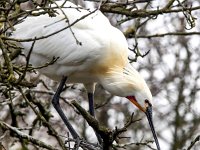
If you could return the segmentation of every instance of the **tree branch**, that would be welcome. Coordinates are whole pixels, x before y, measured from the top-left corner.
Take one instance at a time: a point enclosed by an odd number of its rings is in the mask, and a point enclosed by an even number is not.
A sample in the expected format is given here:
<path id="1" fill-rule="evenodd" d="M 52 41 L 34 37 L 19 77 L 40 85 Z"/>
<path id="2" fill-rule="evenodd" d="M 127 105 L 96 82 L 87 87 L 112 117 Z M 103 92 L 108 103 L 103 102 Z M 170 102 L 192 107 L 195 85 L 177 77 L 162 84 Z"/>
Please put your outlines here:
<path id="1" fill-rule="evenodd" d="M 191 149 L 196 143 L 200 141 L 200 135 L 198 135 L 191 143 L 189 147 L 188 146 L 187 150 L 191 150 Z"/>
<path id="2" fill-rule="evenodd" d="M 167 33 L 158 34 L 146 35 L 137 35 L 137 38 L 154 38 L 168 36 L 189 36 L 196 35 L 200 35 L 200 32 L 169 32 Z"/>
<path id="3" fill-rule="evenodd" d="M 13 132 L 18 136 L 23 139 L 26 139 L 30 142 L 40 147 L 45 148 L 51 150 L 58 150 L 60 149 L 55 149 L 57 148 L 50 146 L 52 145 L 47 145 L 47 144 L 37 139 L 36 139 L 33 137 L 27 134 L 22 132 L 19 130 L 18 129 L 18 128 L 10 126 L 10 125 L 2 121 L 0 121 L 0 126 L 5 130 L 9 130 Z"/>
<path id="4" fill-rule="evenodd" d="M 100 10 L 103 12 L 118 14 L 124 15 L 128 17 L 137 18 L 139 17 L 142 18 L 153 16 L 164 15 L 162 14 L 176 13 L 186 11 L 192 11 L 199 10 L 200 8 L 200 6 L 194 7 L 190 8 L 192 7 L 186 7 L 178 9 L 179 8 L 175 9 L 170 9 L 166 8 L 154 10 L 137 10 L 133 11 L 129 9 L 123 8 L 125 7 L 119 7 L 118 5 L 112 4 L 114 5 L 108 4 L 110 5 L 106 4 L 105 4 L 101 6 Z"/>

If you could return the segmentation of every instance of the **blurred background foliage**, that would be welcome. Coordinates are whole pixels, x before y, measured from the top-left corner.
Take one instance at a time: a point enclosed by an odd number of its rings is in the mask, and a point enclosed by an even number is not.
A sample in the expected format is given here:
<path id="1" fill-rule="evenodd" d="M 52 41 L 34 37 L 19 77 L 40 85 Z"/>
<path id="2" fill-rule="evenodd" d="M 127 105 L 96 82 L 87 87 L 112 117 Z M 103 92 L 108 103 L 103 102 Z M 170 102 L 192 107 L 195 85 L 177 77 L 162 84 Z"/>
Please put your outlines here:
<path id="1" fill-rule="evenodd" d="M 108 0 L 101 3 L 100 9 L 109 19 L 112 24 L 123 32 L 126 37 L 129 44 L 130 52 L 130 60 L 135 68 L 137 68 L 146 80 L 153 94 L 154 100 L 154 122 L 162 150 L 198 150 L 200 146 L 199 142 L 200 136 L 200 58 L 200 1 L 186 0 L 156 0 L 144 3 L 136 3 L 139 1 L 130 0 Z M 53 9 L 48 9 L 54 1 L 50 0 L 6 0 L 0 2 L 0 149 L 4 150 L 49 149 L 66 149 L 74 146 L 64 143 L 70 137 L 66 127 L 51 105 L 51 99 L 57 87 L 57 82 L 51 80 L 37 72 L 34 67 L 26 63 L 26 58 L 23 53 L 23 48 L 18 45 L 17 41 L 10 40 L 9 36 L 14 29 L 13 25 L 20 22 L 26 17 L 30 15 L 42 15 L 43 13 L 54 14 Z M 103 89 L 101 85 L 96 85 L 95 101 L 97 120 L 106 126 L 112 129 L 123 127 L 127 119 L 134 112 L 133 119 L 136 121 L 129 127 L 127 131 L 120 135 L 113 144 L 113 149 L 143 150 L 154 149 L 155 147 L 152 136 L 147 121 L 142 113 L 137 110 L 129 101 L 124 98 L 116 97 L 110 94 Z M 93 143 L 97 142 L 95 135 L 92 129 L 69 101 L 74 100 L 80 103 L 83 108 L 88 109 L 87 94 L 82 84 L 67 84 L 65 90 L 62 94 L 62 107 L 79 134 L 85 139 Z M 73 2 L 88 8 L 96 8 L 100 6 L 100 0 L 74 0 Z M 33 10 L 37 9 L 43 10 L 39 13 Z"/>

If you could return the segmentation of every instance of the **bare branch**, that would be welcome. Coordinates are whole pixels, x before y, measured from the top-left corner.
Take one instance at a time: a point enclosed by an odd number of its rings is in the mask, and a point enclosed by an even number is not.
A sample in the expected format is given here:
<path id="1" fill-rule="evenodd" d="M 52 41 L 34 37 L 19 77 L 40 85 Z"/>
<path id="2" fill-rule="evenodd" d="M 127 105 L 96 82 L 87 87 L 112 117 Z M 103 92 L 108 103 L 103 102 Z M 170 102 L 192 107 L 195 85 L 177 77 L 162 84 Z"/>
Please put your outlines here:
<path id="1" fill-rule="evenodd" d="M 188 146 L 187 150 L 191 150 L 191 149 L 196 143 L 200 141 L 200 135 L 198 135 L 191 143 L 189 147 Z"/>
<path id="2" fill-rule="evenodd" d="M 18 136 L 23 139 L 26 139 L 30 142 L 40 147 L 45 148 L 51 150 L 59 150 L 57 149 L 56 148 L 51 146 L 52 145 L 47 145 L 47 144 L 37 139 L 36 139 L 33 137 L 27 134 L 22 132 L 19 130 L 18 129 L 18 128 L 10 126 L 10 125 L 2 121 L 0 121 L 0 126 L 5 130 L 10 130 L 10 131 L 15 133 Z"/>
<path id="3" fill-rule="evenodd" d="M 92 14 L 96 12 L 97 11 L 96 9 L 83 16 L 78 19 L 67 26 L 63 28 L 49 34 L 44 36 L 34 38 L 33 40 L 33 38 L 23 39 L 19 39 L 4 37 L 2 37 L 2 39 L 7 40 L 21 42 L 26 42 L 35 41 L 47 38 L 54 35 L 67 29 L 71 27 L 81 20 Z"/>
<path id="4" fill-rule="evenodd" d="M 103 5 L 102 5 L 100 10 L 104 12 L 111 13 L 119 14 L 124 15 L 128 17 L 137 18 L 141 17 L 142 18 L 153 16 L 164 15 L 162 14 L 176 13 L 186 11 L 195 11 L 200 9 L 200 6 L 194 7 L 190 8 L 192 7 L 187 7 L 179 9 L 178 8 L 176 9 L 168 9 L 166 8 L 154 10 L 138 10 L 132 11 L 123 7 L 119 7 L 118 5 L 111 5 L 105 4 Z"/>
<path id="5" fill-rule="evenodd" d="M 145 35 L 137 35 L 137 38 L 154 38 L 168 36 L 189 36 L 196 35 L 200 35 L 200 32 L 169 32 L 167 33 L 159 34 Z"/>

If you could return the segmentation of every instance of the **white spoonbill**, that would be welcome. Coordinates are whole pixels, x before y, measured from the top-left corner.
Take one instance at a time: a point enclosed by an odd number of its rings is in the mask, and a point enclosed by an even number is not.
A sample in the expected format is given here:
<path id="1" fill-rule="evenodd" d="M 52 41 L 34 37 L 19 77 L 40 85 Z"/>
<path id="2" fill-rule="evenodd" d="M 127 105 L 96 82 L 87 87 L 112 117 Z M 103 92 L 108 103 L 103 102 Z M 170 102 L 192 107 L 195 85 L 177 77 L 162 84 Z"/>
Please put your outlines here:
<path id="1" fill-rule="evenodd" d="M 53 56 L 59 58 L 54 64 L 39 70 L 42 73 L 54 80 L 61 81 L 58 89 L 52 101 L 55 108 L 65 123 L 74 138 L 79 137 L 65 116 L 59 104 L 59 96 L 62 90 L 66 80 L 70 83 L 83 83 L 87 89 L 89 102 L 89 111 L 94 117 L 93 96 L 95 83 L 99 83 L 108 91 L 114 95 L 125 97 L 138 107 L 141 111 L 145 113 L 149 122 L 158 150 L 160 150 L 159 143 L 154 128 L 152 117 L 152 95 L 145 81 L 139 73 L 129 64 L 128 57 L 128 47 L 126 39 L 121 31 L 111 25 L 107 18 L 98 10 L 92 12 L 84 9 L 69 2 L 68 1 L 62 9 L 56 9 L 58 14 L 54 17 L 51 17 L 47 14 L 34 17 L 28 17 L 21 23 L 15 26 L 16 30 L 13 33 L 12 37 L 19 39 L 25 39 L 29 38 L 36 39 L 31 55 L 30 62 L 35 66 L 40 66 L 52 60 Z M 33 42 L 23 42 L 21 43 L 26 51 L 30 50 Z"/>

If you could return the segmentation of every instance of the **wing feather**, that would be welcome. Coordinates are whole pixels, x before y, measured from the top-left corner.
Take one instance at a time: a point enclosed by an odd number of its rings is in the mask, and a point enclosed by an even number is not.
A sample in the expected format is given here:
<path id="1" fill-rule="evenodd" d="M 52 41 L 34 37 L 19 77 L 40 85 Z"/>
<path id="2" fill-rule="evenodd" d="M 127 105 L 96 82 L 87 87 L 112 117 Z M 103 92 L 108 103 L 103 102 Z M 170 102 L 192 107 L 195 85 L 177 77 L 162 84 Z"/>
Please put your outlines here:
<path id="1" fill-rule="evenodd" d="M 97 61 L 102 54 L 104 49 L 108 45 L 109 41 L 109 28 L 112 27 L 107 19 L 100 11 L 96 11 L 96 12 L 92 14 L 81 20 L 74 25 L 70 28 L 64 30 L 52 36 L 36 41 L 33 49 L 33 53 L 44 57 L 47 59 L 51 59 L 54 57 L 60 57 L 56 63 L 68 66 L 78 66 L 87 64 L 93 62 Z M 29 17 L 25 19 L 25 21 L 15 26 L 16 30 L 13 34 L 13 37 L 17 38 L 22 39 L 32 38 L 45 36 L 57 31 L 67 26 L 83 16 L 91 12 L 82 8 L 76 9 L 78 7 L 71 3 L 67 2 L 65 6 L 71 8 L 64 8 L 62 13 L 60 10 L 58 10 L 59 14 L 55 17 L 49 17 L 47 14 L 35 17 Z M 24 46 L 25 50 L 29 50 L 33 42 L 23 42 L 22 45 Z M 66 15 L 69 20 L 69 24 L 65 18 Z M 33 63 L 38 63 L 43 61 L 35 62 L 33 57 Z"/>

